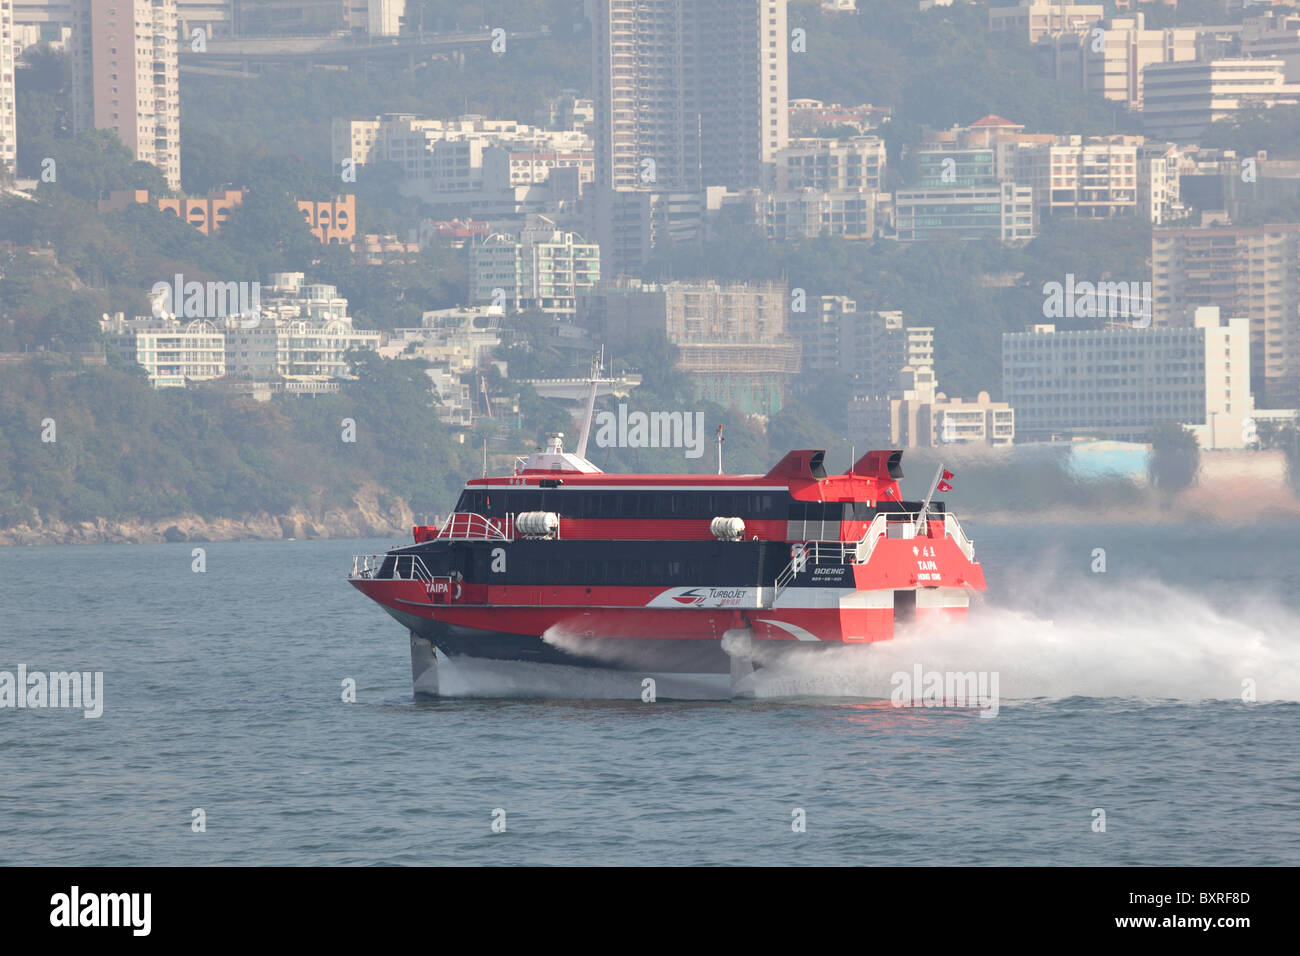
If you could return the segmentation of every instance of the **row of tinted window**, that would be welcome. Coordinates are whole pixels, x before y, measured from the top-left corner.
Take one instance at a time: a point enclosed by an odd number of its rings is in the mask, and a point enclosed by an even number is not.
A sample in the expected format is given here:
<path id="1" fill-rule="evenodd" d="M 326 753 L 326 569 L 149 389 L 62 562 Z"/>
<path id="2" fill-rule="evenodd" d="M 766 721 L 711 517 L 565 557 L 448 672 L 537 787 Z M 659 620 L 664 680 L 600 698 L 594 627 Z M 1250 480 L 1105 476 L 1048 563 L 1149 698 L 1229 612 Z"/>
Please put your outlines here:
<path id="1" fill-rule="evenodd" d="M 754 520 L 824 521 L 870 520 L 879 509 L 864 502 L 804 502 L 791 500 L 788 495 L 758 492 L 600 492 L 535 490 L 465 490 L 455 510 L 494 516 L 531 511 L 552 511 L 570 518 L 645 519 L 736 517 Z M 905 503 L 902 510 L 915 510 L 916 503 Z"/>
<path id="2" fill-rule="evenodd" d="M 705 562 L 699 559 L 675 560 L 618 559 L 607 561 L 574 559 L 548 561 L 534 560 L 529 562 L 529 581 L 537 584 L 604 585 L 687 585 L 716 584 L 713 580 L 705 581 Z"/>
<path id="3" fill-rule="evenodd" d="M 644 492 L 513 489 L 492 491 L 468 490 L 462 493 L 456 509 L 494 516 L 531 511 L 551 511 L 573 518 L 712 518 L 718 516 L 785 520 L 789 504 L 789 496 L 759 492 Z"/>

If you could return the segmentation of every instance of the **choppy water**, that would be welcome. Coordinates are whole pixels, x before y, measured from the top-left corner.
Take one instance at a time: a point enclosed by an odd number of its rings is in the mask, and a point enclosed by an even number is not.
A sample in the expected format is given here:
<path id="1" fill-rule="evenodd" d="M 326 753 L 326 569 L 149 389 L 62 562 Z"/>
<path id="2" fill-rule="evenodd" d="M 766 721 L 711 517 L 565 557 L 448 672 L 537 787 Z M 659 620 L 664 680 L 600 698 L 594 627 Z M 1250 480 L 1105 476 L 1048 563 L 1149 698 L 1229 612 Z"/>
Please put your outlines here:
<path id="1" fill-rule="evenodd" d="M 1300 611 L 1299 528 L 985 528 L 970 522 L 992 589 L 967 626 L 915 637 L 788 675 L 781 689 L 804 697 L 709 703 L 476 699 L 412 700 L 406 633 L 344 582 L 352 551 L 380 551 L 391 542 L 206 543 L 206 572 L 192 572 L 191 545 L 0 549 L 0 669 L 104 671 L 104 714 L 94 721 L 73 710 L 0 710 L 0 864 L 514 863 L 1300 864 Z M 1003 700 L 996 720 L 969 709 L 906 708 L 839 695 L 887 695 L 893 671 L 997 671 Z M 1106 549 L 1106 574 L 1091 572 L 1094 548 Z M 357 703 L 340 700 L 346 678 L 356 680 Z M 206 833 L 190 830 L 195 807 L 206 813 Z M 1242 703 L 1243 681 L 1253 681 L 1259 703 Z M 505 810 L 506 833 L 491 832 L 496 808 Z M 1106 812 L 1106 833 L 1092 832 L 1097 807 Z M 807 832 L 791 830 L 801 808 Z"/>

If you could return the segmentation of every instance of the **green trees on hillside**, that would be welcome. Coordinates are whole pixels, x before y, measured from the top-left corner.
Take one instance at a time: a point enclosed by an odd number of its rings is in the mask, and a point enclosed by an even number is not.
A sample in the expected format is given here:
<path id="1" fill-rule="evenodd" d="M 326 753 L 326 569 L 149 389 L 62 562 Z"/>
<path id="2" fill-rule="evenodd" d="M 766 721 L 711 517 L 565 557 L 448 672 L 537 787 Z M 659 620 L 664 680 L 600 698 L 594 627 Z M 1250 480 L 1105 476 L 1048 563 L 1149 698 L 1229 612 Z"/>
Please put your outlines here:
<path id="1" fill-rule="evenodd" d="M 382 362 L 373 356 L 358 357 L 358 379 L 335 397 L 277 399 L 267 403 L 227 397 L 200 389 L 150 389 L 138 369 L 86 368 L 57 356 L 44 356 L 3 371 L 0 387 L 0 526 L 28 521 L 34 512 L 69 521 L 122 517 L 160 518 L 192 511 L 205 516 L 239 516 L 258 512 L 283 513 L 295 508 L 348 506 L 357 488 L 372 480 L 408 501 L 416 512 L 447 510 L 471 469 L 472 457 L 439 420 L 420 362 Z M 56 441 L 41 441 L 44 421 L 54 420 Z M 345 440 L 344 419 L 352 419 L 354 441 Z"/>

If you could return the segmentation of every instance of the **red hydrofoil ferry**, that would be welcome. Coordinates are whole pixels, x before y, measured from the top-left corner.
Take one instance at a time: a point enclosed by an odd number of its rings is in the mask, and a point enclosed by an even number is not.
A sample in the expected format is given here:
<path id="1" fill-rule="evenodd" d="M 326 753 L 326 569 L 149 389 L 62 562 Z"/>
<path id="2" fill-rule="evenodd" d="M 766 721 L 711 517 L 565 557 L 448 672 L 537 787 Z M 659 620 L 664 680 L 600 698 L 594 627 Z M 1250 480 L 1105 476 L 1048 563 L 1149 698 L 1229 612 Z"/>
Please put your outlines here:
<path id="1" fill-rule="evenodd" d="M 930 498 L 952 477 L 941 467 L 924 501 L 900 500 L 901 450 L 870 450 L 842 474 L 827 474 L 821 450 L 793 450 L 765 474 L 606 474 L 585 459 L 591 404 L 576 454 L 563 451 L 563 435 L 550 436 L 547 448 L 517 462 L 513 474 L 470 480 L 451 515 L 437 527 L 416 527 L 413 545 L 355 558 L 349 581 L 409 629 L 416 694 L 439 694 L 439 668 L 459 664 L 567 670 L 579 683 L 567 683 L 581 697 L 584 678 L 604 688 L 597 696 L 643 696 L 647 677 L 655 680 L 659 697 L 715 697 L 742 695 L 755 661 L 889 639 L 908 622 L 966 613 L 972 591 L 985 589 L 983 571 L 956 517 Z M 763 654 L 738 655 L 737 647 L 760 648 Z"/>

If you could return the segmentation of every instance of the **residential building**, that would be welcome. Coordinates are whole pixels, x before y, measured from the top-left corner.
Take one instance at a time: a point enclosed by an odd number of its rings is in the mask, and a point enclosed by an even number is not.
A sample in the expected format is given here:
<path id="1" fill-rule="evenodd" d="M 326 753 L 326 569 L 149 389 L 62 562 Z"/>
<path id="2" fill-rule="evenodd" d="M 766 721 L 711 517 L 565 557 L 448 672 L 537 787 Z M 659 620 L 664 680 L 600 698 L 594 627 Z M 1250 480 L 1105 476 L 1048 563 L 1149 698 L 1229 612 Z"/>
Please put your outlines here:
<path id="1" fill-rule="evenodd" d="M 708 186 L 746 187 L 762 185 L 764 168 L 786 144 L 788 136 L 787 85 L 787 0 L 713 0 L 707 3 L 682 3 L 677 0 L 587 0 L 587 12 L 593 28 L 593 56 L 596 182 L 605 188 L 698 191 Z"/>
<path id="2" fill-rule="evenodd" d="M 807 189 L 823 191 L 866 189 L 877 192 L 885 187 L 886 151 L 884 141 L 874 136 L 856 136 L 845 140 L 811 138 L 794 140 L 775 154 L 775 190 L 783 192 Z"/>
<path id="3" fill-rule="evenodd" d="M 663 336 L 678 349 L 678 367 L 691 375 L 697 398 L 736 408 L 750 415 L 767 416 L 780 410 L 791 379 L 800 369 L 800 343 L 788 332 L 788 289 L 781 283 L 756 284 L 705 282 L 644 283 L 636 279 L 606 280 L 580 297 L 579 321 L 600 341 L 613 350 L 640 348 L 657 336 Z"/>
<path id="4" fill-rule="evenodd" d="M 1300 83 L 1286 82 L 1285 65 L 1283 59 L 1223 59 L 1205 62 L 1152 64 L 1144 72 L 1145 89 L 1142 110 L 1143 128 L 1146 135 L 1177 141 L 1192 140 L 1204 134 L 1211 124 L 1243 112 L 1280 105 L 1300 106 Z"/>
<path id="5" fill-rule="evenodd" d="M 1241 32 L 1241 56 L 1274 58 L 1283 60 L 1286 81 L 1292 83 L 1300 82 L 1300 13 L 1272 9 L 1257 17 L 1245 17 Z"/>
<path id="6" fill-rule="evenodd" d="M 331 151 L 336 169 L 387 163 L 401 168 L 403 191 L 433 204 L 501 202 L 503 195 L 517 188 L 547 184 L 556 170 L 576 169 L 579 186 L 593 181 L 595 173 L 591 141 L 583 131 L 542 129 L 510 120 L 493 120 L 471 114 L 452 120 L 421 119 L 409 114 L 387 114 L 366 119 L 334 119 L 331 128 Z"/>
<path id="7" fill-rule="evenodd" d="M 852 127 L 863 133 L 876 128 L 891 118 L 891 110 L 887 107 L 877 107 L 867 104 L 847 107 L 837 103 L 827 104 L 819 100 L 808 98 L 798 98 L 788 100 L 788 132 L 791 137 L 816 136 L 823 128 Z"/>
<path id="8" fill-rule="evenodd" d="M 1021 36 L 1030 44 L 1037 42 L 1041 37 L 1064 33 L 1081 33 L 1105 17 L 1105 7 L 1100 4 L 1094 5 L 1055 3 L 1044 0 L 1022 0 L 1017 6 L 990 6 L 988 12 L 989 32 L 1010 32 Z"/>
<path id="9" fill-rule="evenodd" d="M 1024 124 L 1015 123 L 1000 116 L 988 114 L 966 127 L 955 126 L 948 130 L 925 130 L 920 149 L 937 151 L 942 157 L 952 150 L 991 150 L 993 159 L 993 177 L 995 181 L 1015 180 L 1017 172 L 1016 162 L 1019 150 L 1025 146 L 1055 143 L 1057 138 L 1054 134 L 1026 134 Z"/>
<path id="10" fill-rule="evenodd" d="M 0 0 L 0 171 L 6 171 L 11 175 L 16 174 L 17 142 L 15 76 L 15 54 L 13 38 L 15 29 L 14 16 L 14 0 Z"/>
<path id="11" fill-rule="evenodd" d="M 767 238 L 783 241 L 831 236 L 853 239 L 871 238 L 875 232 L 876 191 L 863 187 L 825 191 L 809 188 L 797 190 L 763 193 L 758 208 L 759 224 Z"/>
<path id="12" fill-rule="evenodd" d="M 171 190 L 180 191 L 180 114 L 176 0 L 73 0 L 72 64 L 73 68 L 72 104 L 75 129 L 100 128 L 114 131 L 136 160 L 157 165 Z"/>
<path id="13" fill-rule="evenodd" d="M 406 0 L 367 0 L 365 28 L 368 35 L 375 36 L 395 37 L 399 35 L 401 23 L 405 15 Z"/>
<path id="14" fill-rule="evenodd" d="M 805 375 L 841 374 L 852 380 L 855 393 L 868 396 L 883 395 L 896 386 L 902 368 L 934 368 L 934 327 L 905 327 L 902 311 L 858 311 L 856 301 L 846 296 L 823 295 L 815 307 L 804 312 L 792 312 L 789 319 L 790 334 L 801 342 L 802 370 Z"/>
<path id="15" fill-rule="evenodd" d="M 1016 181 L 1032 186 L 1035 205 L 1040 217 L 1044 215 L 1078 218 L 1104 218 L 1137 214 L 1139 193 L 1138 147 L 1135 142 L 1084 142 L 1081 136 L 1070 136 L 1066 142 L 1025 146 L 1018 151 Z"/>
<path id="16" fill-rule="evenodd" d="M 1194 61 L 1197 57 L 1197 32 L 1195 28 L 1146 29 L 1144 13 L 1136 13 L 1131 16 L 1113 19 L 1080 32 L 1070 32 L 1042 37 L 1035 49 L 1046 75 L 1086 94 L 1140 107 L 1144 98 L 1143 78 L 1145 68 L 1155 64 Z"/>
<path id="17" fill-rule="evenodd" d="M 1011 182 L 1002 182 L 989 185 L 895 190 L 893 198 L 895 233 L 899 241 L 919 241 L 939 238 L 994 239 L 1004 242 L 1014 242 L 1032 239 L 1036 233 L 1032 188 Z"/>
<path id="18" fill-rule="evenodd" d="M 218 232 L 233 210 L 244 202 L 245 190 L 227 189 L 198 197 L 161 197 L 151 200 L 147 190 L 112 190 L 107 198 L 97 202 L 100 213 L 123 210 L 132 204 L 152 204 L 161 210 L 171 213 L 208 236 Z M 296 202 L 313 234 L 321 243 L 351 245 L 355 237 L 355 196 L 349 194 L 322 201 L 300 200 Z"/>
<path id="19" fill-rule="evenodd" d="M 320 201 L 308 200 L 298 200 L 297 204 L 314 236 L 323 244 L 351 245 L 356 236 L 355 194 L 347 194 Z"/>
<path id="20" fill-rule="evenodd" d="M 598 242 L 606 272 L 610 275 L 633 274 L 640 272 L 656 253 L 674 245 L 698 243 L 703 236 L 710 194 L 716 190 L 681 192 L 598 188 L 593 191 L 587 204 L 588 227 Z"/>
<path id="21" fill-rule="evenodd" d="M 261 380 L 281 378 L 291 382 L 325 381 L 349 377 L 346 355 L 352 349 L 378 350 L 381 332 L 355 329 L 347 310 L 348 303 L 331 284 L 306 282 L 304 273 L 273 273 L 268 284 L 261 292 L 261 321 L 256 327 L 247 328 L 236 319 L 228 320 L 225 330 L 226 375 Z"/>
<path id="22" fill-rule="evenodd" d="M 1174 144 L 1153 142 L 1138 145 L 1138 214 L 1144 216 L 1154 225 L 1161 225 L 1169 221 L 1185 216 L 1187 212 L 1181 193 L 1180 151 Z"/>
<path id="23" fill-rule="evenodd" d="M 595 286 L 600 278 L 601 250 L 597 244 L 585 241 L 579 234 L 559 229 L 553 221 L 541 216 L 534 216 L 518 234 L 495 234 L 471 246 L 469 256 L 471 301 L 519 311 L 537 309 L 558 317 L 575 315 L 578 293 Z"/>
<path id="24" fill-rule="evenodd" d="M 149 384 L 154 388 L 185 387 L 190 383 L 216 379 L 225 376 L 225 338 L 222 330 L 211 320 L 197 319 L 183 323 L 176 319 L 160 319 L 146 317 L 127 321 L 119 319 L 100 322 L 106 332 L 134 339 L 135 359 L 147 372 Z"/>
<path id="25" fill-rule="evenodd" d="M 160 210 L 171 212 L 183 221 L 189 224 L 205 235 L 215 234 L 226 221 L 231 210 L 243 202 L 243 190 L 225 190 L 205 197 L 196 197 L 158 198 L 157 205 Z M 110 203 L 117 194 L 116 191 L 110 195 Z M 104 205 L 101 201 L 100 207 L 103 212 Z M 147 202 L 147 192 L 143 201 Z"/>
<path id="26" fill-rule="evenodd" d="M 1300 403 L 1300 224 L 1279 224 L 1260 226 L 1218 226 L 1206 228 L 1166 228 L 1154 230 L 1152 242 L 1153 326 L 1170 328 L 1190 325 L 1197 307 L 1218 306 L 1224 314 L 1243 317 L 1249 325 L 1251 385 L 1261 405 L 1293 407 Z"/>
<path id="27" fill-rule="evenodd" d="M 1053 325 L 1038 325 L 1025 332 L 1003 334 L 1003 394 L 1017 412 L 1017 427 L 1022 436 L 1039 439 L 1073 434 L 1141 441 L 1155 424 L 1179 424 L 1191 427 L 1204 448 L 1241 448 L 1245 442 L 1243 424 L 1255 411 L 1249 383 L 1249 322 L 1245 317 L 1224 317 L 1216 307 L 1197 308 L 1191 326 L 1182 328 L 1136 328 L 1124 326 L 1080 331 L 1057 331 Z"/>
<path id="28" fill-rule="evenodd" d="M 852 439 L 867 445 L 884 444 L 897 448 L 925 448 L 956 444 L 1009 445 L 1014 442 L 1016 430 L 1014 411 L 1008 403 L 992 401 L 988 392 L 982 390 L 974 400 L 951 398 L 938 390 L 933 367 L 909 367 L 899 369 L 896 385 L 883 395 L 859 395 L 850 400 L 847 409 L 848 432 Z"/>

